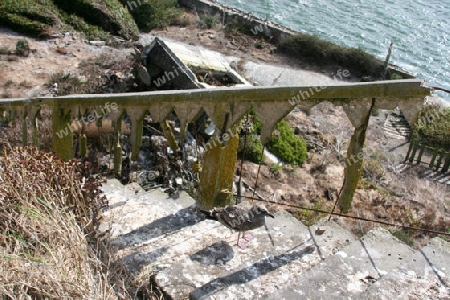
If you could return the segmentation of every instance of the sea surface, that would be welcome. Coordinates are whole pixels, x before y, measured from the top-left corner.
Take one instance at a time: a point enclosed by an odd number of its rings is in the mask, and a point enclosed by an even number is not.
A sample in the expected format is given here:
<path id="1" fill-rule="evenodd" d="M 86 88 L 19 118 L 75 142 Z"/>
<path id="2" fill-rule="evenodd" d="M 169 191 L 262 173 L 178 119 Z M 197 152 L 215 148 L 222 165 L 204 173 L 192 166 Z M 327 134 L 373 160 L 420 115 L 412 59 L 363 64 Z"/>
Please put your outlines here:
<path id="1" fill-rule="evenodd" d="M 430 86 L 439 86 L 450 90 L 450 0 L 298 0 L 217 0 L 222 4 L 239 9 L 257 16 L 283 25 L 297 31 L 313 34 L 335 43 L 351 47 L 359 47 L 383 60 L 385 59 L 390 42 L 394 42 L 393 49 L 390 62 L 416 74 L 418 78 L 425 79 Z M 439 91 L 438 95 L 450 101 L 450 95 Z"/>

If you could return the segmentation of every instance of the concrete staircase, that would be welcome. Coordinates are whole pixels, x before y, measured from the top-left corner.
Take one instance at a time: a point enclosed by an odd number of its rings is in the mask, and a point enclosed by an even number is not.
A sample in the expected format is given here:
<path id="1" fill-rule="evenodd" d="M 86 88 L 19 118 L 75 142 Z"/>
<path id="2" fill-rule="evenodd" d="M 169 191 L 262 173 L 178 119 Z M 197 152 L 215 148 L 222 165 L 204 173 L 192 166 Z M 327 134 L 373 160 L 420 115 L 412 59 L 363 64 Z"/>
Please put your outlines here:
<path id="1" fill-rule="evenodd" d="M 409 136 L 411 132 L 411 130 L 408 123 L 403 115 L 394 113 L 390 113 L 387 117 L 385 122 L 384 125 L 384 132 L 387 137 L 402 140 L 406 140 Z"/>
<path id="2" fill-rule="evenodd" d="M 155 281 L 168 298 L 177 299 L 375 299 L 450 299 L 450 244 L 438 238 L 433 239 L 430 244 L 419 251 L 415 251 L 381 228 L 375 228 L 359 239 L 332 221 L 322 220 L 308 228 L 284 210 L 277 212 L 274 219 L 266 218 L 266 226 L 252 231 L 253 239 L 244 251 L 235 246 L 237 235 L 217 222 L 203 219 L 196 212 L 194 200 L 184 193 L 172 198 L 157 190 L 146 192 L 135 184 L 123 186 L 116 180 L 109 180 L 102 189 L 109 201 L 109 207 L 105 209 L 99 233 L 110 233 L 115 259 L 122 260 L 130 272 L 136 276 L 154 274 Z"/>

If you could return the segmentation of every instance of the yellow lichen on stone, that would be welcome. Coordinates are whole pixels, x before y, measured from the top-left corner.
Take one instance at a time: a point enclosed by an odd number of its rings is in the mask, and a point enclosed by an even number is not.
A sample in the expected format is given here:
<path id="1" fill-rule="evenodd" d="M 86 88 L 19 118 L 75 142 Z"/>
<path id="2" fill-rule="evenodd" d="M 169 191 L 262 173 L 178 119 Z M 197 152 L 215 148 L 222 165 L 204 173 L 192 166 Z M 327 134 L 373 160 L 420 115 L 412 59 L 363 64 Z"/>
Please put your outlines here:
<path id="1" fill-rule="evenodd" d="M 228 136 L 227 145 L 224 145 L 218 142 L 212 143 L 212 147 L 207 148 L 204 159 L 202 172 L 200 174 L 200 180 L 198 204 L 202 209 L 209 209 L 220 206 L 225 206 L 232 203 L 232 189 L 235 167 L 237 159 L 237 151 L 239 142 L 239 138 L 238 134 L 233 136 Z"/>
<path id="2" fill-rule="evenodd" d="M 67 113 L 65 113 L 64 109 L 55 104 L 53 111 L 53 150 L 61 159 L 65 160 L 69 160 L 73 158 L 73 151 L 74 153 L 73 144 L 73 134 L 70 122 L 71 122 L 71 116 L 70 111 Z"/>
<path id="3" fill-rule="evenodd" d="M 178 144 L 176 141 L 176 139 L 173 133 L 172 127 L 170 125 L 167 120 L 166 120 L 161 123 L 161 127 L 164 135 L 166 138 L 169 145 L 169 146 L 173 152 L 177 152 L 179 149 Z"/>

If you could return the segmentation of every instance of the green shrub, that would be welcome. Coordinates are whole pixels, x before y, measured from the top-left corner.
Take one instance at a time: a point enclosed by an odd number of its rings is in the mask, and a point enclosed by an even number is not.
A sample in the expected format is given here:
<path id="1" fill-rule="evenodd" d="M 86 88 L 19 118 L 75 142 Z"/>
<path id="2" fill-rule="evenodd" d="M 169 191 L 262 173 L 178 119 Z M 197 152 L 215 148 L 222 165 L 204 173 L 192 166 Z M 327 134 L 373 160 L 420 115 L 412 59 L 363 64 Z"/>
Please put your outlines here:
<path id="1" fill-rule="evenodd" d="M 380 112 L 378 108 L 373 107 L 371 111 L 371 116 L 379 116 L 380 114 Z"/>
<path id="2" fill-rule="evenodd" d="M 396 238 L 402 241 L 408 245 L 411 246 L 413 246 L 414 242 L 411 237 L 408 233 L 402 230 L 396 230 L 392 232 L 391 232 Z"/>
<path id="3" fill-rule="evenodd" d="M 140 30 L 145 31 L 150 31 L 156 28 L 162 28 L 170 25 L 172 20 L 183 12 L 178 7 L 178 1 L 174 0 L 155 0 L 141 1 L 142 4 L 136 7 L 131 6 L 128 4 L 129 0 L 120 0 L 124 6 L 128 8 Z"/>
<path id="4" fill-rule="evenodd" d="M 280 175 L 280 173 L 282 169 L 282 165 L 279 163 L 274 163 L 270 165 L 270 171 L 277 179 Z"/>
<path id="5" fill-rule="evenodd" d="M 281 160 L 286 163 L 300 165 L 306 160 L 307 156 L 306 143 L 303 138 L 296 136 L 286 121 L 282 120 L 275 126 L 274 135 L 269 141 L 267 145 L 268 149 Z"/>
<path id="6" fill-rule="evenodd" d="M 228 20 L 227 19 L 224 30 L 226 35 L 235 35 L 240 31 L 241 25 L 238 19 L 237 18 L 233 18 Z"/>
<path id="7" fill-rule="evenodd" d="M 312 225 L 322 218 L 326 216 L 326 214 L 306 209 L 301 209 L 297 214 L 297 218 L 301 221 L 307 226 L 311 226 Z M 327 211 L 328 209 L 326 200 L 322 198 L 319 198 L 317 202 L 310 208 L 317 210 Z"/>
<path id="8" fill-rule="evenodd" d="M 299 34 L 287 37 L 280 42 L 278 46 L 278 50 L 301 60 L 320 65 L 337 65 L 349 70 L 352 75 L 360 77 L 365 76 L 371 76 L 376 78 L 380 78 L 383 67 L 383 63 L 374 56 L 358 48 L 349 48 L 335 44 L 331 42 L 323 40 L 316 36 L 300 33 Z"/>
<path id="9" fill-rule="evenodd" d="M 422 144 L 433 147 L 443 149 L 447 151 L 450 150 L 450 108 L 443 108 L 432 105 L 425 105 L 419 114 L 418 120 L 412 127 L 413 131 L 412 136 L 413 139 Z"/>
<path id="10" fill-rule="evenodd" d="M 0 2 L 0 24 L 27 35 L 38 37 L 44 37 L 48 36 L 48 32 L 51 27 L 59 22 L 59 16 L 57 12 L 57 9 L 53 2 L 49 0 L 4 0 Z"/>
<path id="11" fill-rule="evenodd" d="M 263 161 L 263 146 L 261 143 L 260 139 L 256 137 L 252 134 L 248 134 L 246 139 L 245 154 L 244 159 L 248 160 L 255 163 L 259 163 Z M 238 153 L 238 157 L 241 158 L 243 154 L 244 150 L 244 142 L 245 138 L 241 135 L 239 142 Z"/>
<path id="12" fill-rule="evenodd" d="M 125 7 L 117 0 L 96 1 L 92 0 L 74 0 L 70 1 L 62 0 L 53 0 L 54 2 L 60 9 L 69 14 L 74 14 L 82 18 L 85 22 L 99 27 L 106 31 L 116 35 L 118 35 L 126 39 L 138 39 L 138 29 L 132 17 Z"/>
<path id="13" fill-rule="evenodd" d="M 105 31 L 121 36 L 126 39 L 138 38 L 138 29 L 132 17 L 118 0 L 97 1 L 91 0 L 76 0 L 72 1 L 58 0 L 5 0 L 0 2 L 0 24 L 4 24 L 12 29 L 25 34 L 36 37 L 46 37 L 50 36 L 51 28 L 56 25 L 63 28 L 66 24 L 74 27 L 72 28 L 86 33 L 88 38 L 105 37 Z"/>
<path id="14" fill-rule="evenodd" d="M 28 41 L 25 39 L 20 39 L 16 44 L 16 54 L 19 56 L 23 56 L 27 57 L 29 54 L 30 50 Z"/>
<path id="15" fill-rule="evenodd" d="M 218 25 L 220 21 L 220 17 L 218 16 L 213 16 L 206 14 L 202 15 L 201 15 L 197 23 L 197 25 L 199 28 L 206 29 L 213 29 Z"/>

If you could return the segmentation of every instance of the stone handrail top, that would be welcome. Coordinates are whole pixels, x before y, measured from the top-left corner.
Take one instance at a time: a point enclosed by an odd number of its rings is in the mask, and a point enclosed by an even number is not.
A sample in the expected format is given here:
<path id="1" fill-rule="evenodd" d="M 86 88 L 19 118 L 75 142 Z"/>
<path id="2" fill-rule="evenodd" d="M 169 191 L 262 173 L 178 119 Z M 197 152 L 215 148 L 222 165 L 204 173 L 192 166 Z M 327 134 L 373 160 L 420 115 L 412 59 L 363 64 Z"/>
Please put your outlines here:
<path id="1" fill-rule="evenodd" d="M 272 102 L 288 101 L 302 92 L 309 92 L 307 97 L 302 100 L 325 99 L 345 99 L 349 98 L 386 97 L 402 98 L 426 96 L 430 94 L 430 89 L 423 80 L 413 79 L 406 80 L 396 80 L 369 82 L 348 83 L 322 86 L 318 85 L 304 86 L 278 86 L 274 87 L 268 86 L 244 87 L 222 87 L 207 89 L 181 90 L 155 91 L 127 93 L 107 94 L 82 94 L 54 97 L 41 97 L 0 99 L 0 106 L 13 106 L 31 104 L 50 104 L 56 101 L 60 103 L 62 99 L 67 104 L 82 104 L 82 101 L 90 101 L 90 104 L 100 104 L 106 101 L 113 101 L 119 104 L 126 105 L 143 105 L 155 101 L 173 102 L 204 101 L 225 102 L 231 100 L 238 99 L 243 102 L 255 101 Z"/>

